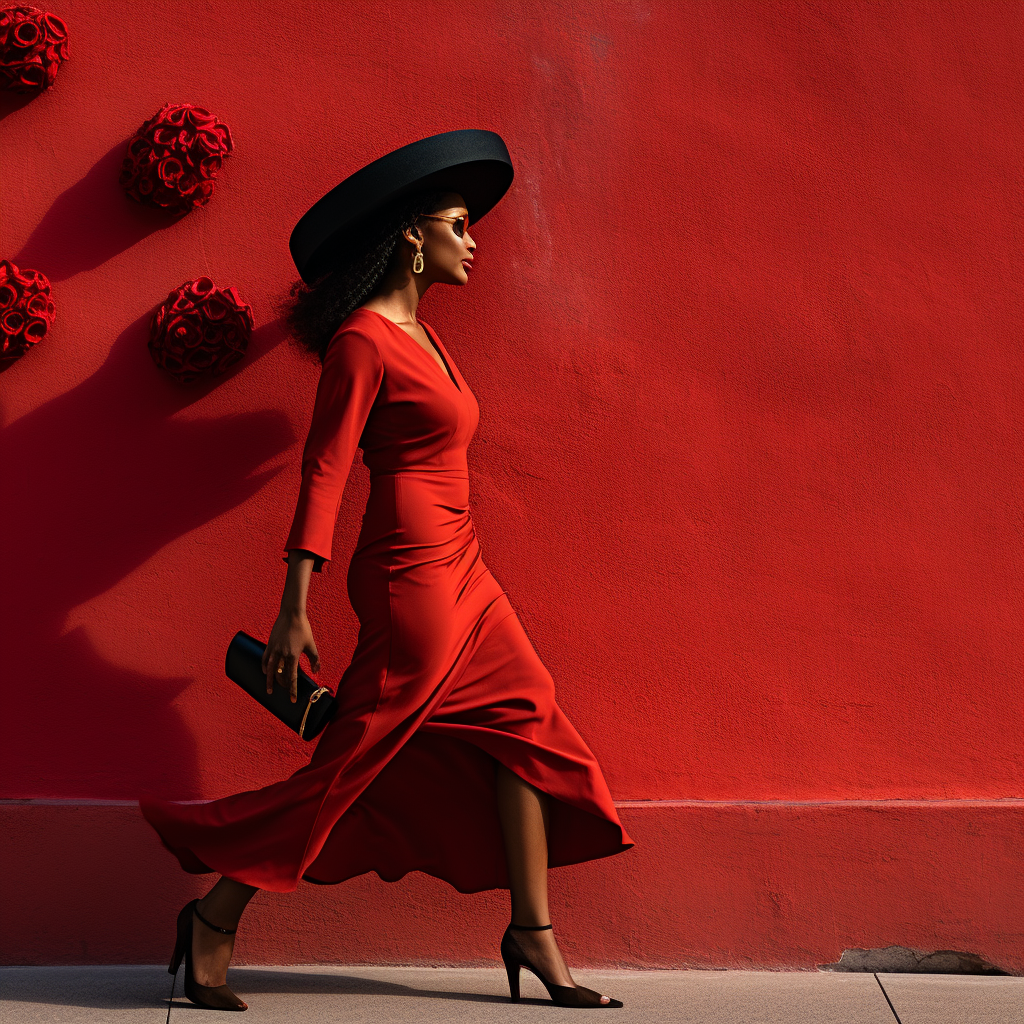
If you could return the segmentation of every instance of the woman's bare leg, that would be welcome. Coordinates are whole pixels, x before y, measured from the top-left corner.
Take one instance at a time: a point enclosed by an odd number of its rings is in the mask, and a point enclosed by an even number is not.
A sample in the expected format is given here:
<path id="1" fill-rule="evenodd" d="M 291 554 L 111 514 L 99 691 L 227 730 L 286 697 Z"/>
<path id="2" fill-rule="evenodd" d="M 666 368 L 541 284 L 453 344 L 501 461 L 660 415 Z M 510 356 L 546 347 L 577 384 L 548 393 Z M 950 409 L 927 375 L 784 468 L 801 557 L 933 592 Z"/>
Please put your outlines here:
<path id="1" fill-rule="evenodd" d="M 226 935 L 214 931 L 193 915 L 193 933 L 192 962 L 195 981 L 201 985 L 215 987 L 226 983 L 226 976 L 234 945 L 235 935 Z M 259 889 L 222 877 L 199 902 L 198 910 L 211 924 L 230 929 L 237 928 L 246 904 Z"/>
<path id="2" fill-rule="evenodd" d="M 511 893 L 511 922 L 517 925 L 541 925 L 550 923 L 547 894 L 549 798 L 499 762 L 496 768 L 497 803 L 502 828 Z M 554 936 L 554 930 L 527 931 L 515 930 L 515 938 L 526 954 L 547 977 L 552 984 L 571 987 L 575 984 L 563 959 Z M 607 996 L 602 996 L 603 1003 L 609 1001 Z"/>

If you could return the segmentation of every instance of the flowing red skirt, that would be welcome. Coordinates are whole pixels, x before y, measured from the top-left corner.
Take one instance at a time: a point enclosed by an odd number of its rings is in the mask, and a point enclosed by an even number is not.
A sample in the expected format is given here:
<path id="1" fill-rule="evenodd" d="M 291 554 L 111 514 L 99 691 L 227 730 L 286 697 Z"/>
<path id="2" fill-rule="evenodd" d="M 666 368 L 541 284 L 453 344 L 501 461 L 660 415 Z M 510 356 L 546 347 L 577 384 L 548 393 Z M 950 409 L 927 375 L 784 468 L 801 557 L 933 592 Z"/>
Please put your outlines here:
<path id="1" fill-rule="evenodd" d="M 348 572 L 348 594 L 361 623 L 356 651 L 337 688 L 338 711 L 317 740 L 310 762 L 285 779 L 260 788 L 201 803 L 168 801 L 144 794 L 140 809 L 186 872 L 215 872 L 264 890 L 291 891 L 302 881 L 331 884 L 371 871 L 392 882 L 415 869 L 443 879 L 463 893 L 509 887 L 494 787 L 497 761 L 550 796 L 549 866 L 566 865 L 614 855 L 635 845 L 623 829 L 595 756 L 556 703 L 553 680 L 527 637 L 506 594 L 483 563 L 468 510 L 468 474 L 406 471 L 374 477 L 363 530 Z"/>

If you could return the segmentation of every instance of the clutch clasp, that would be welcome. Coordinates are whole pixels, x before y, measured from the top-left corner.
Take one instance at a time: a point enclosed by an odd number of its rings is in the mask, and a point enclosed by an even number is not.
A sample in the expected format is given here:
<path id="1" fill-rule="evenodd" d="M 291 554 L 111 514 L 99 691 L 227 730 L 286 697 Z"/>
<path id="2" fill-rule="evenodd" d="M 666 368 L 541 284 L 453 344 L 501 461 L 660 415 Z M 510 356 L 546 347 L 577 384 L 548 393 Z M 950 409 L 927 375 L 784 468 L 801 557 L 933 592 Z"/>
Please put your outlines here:
<path id="1" fill-rule="evenodd" d="M 303 738 L 303 732 L 310 707 L 313 703 L 320 699 L 321 696 L 328 691 L 328 687 L 320 687 L 311 694 L 305 710 L 302 719 L 298 733 L 299 738 Z"/>

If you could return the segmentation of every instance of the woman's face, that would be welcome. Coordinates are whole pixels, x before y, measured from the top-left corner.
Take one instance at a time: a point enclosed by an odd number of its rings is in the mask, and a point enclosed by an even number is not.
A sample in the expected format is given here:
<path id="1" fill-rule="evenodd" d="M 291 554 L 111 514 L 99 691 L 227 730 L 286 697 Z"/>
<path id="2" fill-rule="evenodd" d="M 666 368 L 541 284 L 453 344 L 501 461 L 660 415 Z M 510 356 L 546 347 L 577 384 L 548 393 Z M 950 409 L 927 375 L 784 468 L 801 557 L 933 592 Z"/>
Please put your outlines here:
<path id="1" fill-rule="evenodd" d="M 422 275 L 426 283 L 435 281 L 462 285 L 468 281 L 476 244 L 473 240 L 468 229 L 468 210 L 460 194 L 451 193 L 441 201 L 447 205 L 432 212 L 431 217 L 422 217 L 415 228 L 405 230 L 405 237 L 414 247 L 409 253 L 410 268 L 417 248 L 421 248 L 424 263 Z M 455 223 L 454 219 L 461 216 L 466 219 L 464 224 Z M 461 236 L 457 233 L 461 226 L 464 232 Z M 432 219 L 438 217 L 449 218 L 448 220 Z M 422 238 L 422 246 L 417 245 Z"/>

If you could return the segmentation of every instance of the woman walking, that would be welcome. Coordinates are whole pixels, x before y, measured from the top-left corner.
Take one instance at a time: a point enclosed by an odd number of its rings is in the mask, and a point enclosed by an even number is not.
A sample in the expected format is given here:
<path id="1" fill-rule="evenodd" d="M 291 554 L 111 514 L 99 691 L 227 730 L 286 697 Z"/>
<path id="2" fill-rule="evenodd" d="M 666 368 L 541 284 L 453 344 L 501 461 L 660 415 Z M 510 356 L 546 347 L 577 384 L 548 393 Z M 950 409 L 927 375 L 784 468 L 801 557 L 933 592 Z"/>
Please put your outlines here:
<path id="1" fill-rule="evenodd" d="M 297 505 L 284 547 L 288 569 L 281 606 L 263 657 L 268 687 L 285 686 L 295 701 L 299 656 L 305 653 L 315 674 L 321 666 L 305 608 L 310 575 L 330 559 L 336 515 L 357 446 L 370 473 L 370 495 L 347 577 L 348 595 L 360 623 L 356 649 L 337 687 L 337 711 L 320 736 L 309 763 L 279 783 L 204 803 L 188 804 L 142 796 L 140 809 L 186 872 L 222 874 L 206 895 L 181 909 L 171 974 L 184 956 L 186 996 L 198 1004 L 229 1011 L 248 1008 L 225 984 L 235 933 L 247 902 L 258 890 L 293 891 L 301 880 L 331 885 L 372 870 L 390 882 L 415 869 L 445 880 L 463 894 L 498 888 L 510 890 L 512 916 L 499 945 L 514 1002 L 518 1000 L 520 967 L 532 971 L 562 1007 L 618 1007 L 622 1002 L 575 984 L 558 948 L 547 906 L 547 868 L 613 855 L 631 847 L 594 756 L 555 701 L 553 681 L 526 636 L 507 596 L 484 564 L 470 514 L 466 451 L 480 418 L 478 403 L 436 332 L 416 315 L 418 302 L 431 283 L 466 285 L 477 246 L 468 229 L 495 205 L 511 185 L 512 165 L 505 144 L 493 131 L 465 130 L 434 135 L 390 153 L 347 178 L 305 213 L 289 243 L 301 277 L 287 319 L 298 341 L 317 354 L 322 368 L 302 462 Z"/>

